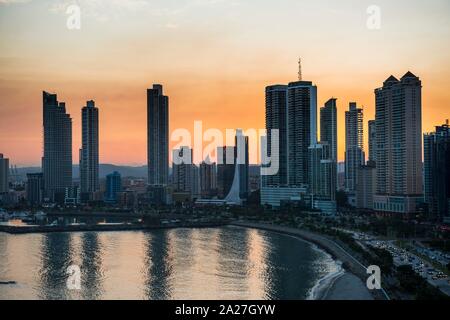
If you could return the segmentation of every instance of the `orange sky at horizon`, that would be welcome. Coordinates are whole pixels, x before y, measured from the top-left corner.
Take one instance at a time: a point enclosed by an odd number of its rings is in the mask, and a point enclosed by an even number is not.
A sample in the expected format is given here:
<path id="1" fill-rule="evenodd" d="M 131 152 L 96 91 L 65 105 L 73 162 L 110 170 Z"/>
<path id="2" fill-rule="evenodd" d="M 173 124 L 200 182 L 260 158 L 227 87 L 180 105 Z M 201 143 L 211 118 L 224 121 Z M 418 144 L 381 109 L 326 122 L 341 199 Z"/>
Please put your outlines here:
<path id="1" fill-rule="evenodd" d="M 194 121 L 202 121 L 204 128 L 233 129 L 264 129 L 265 86 L 297 80 L 297 57 L 302 56 L 304 78 L 318 85 L 318 107 L 332 97 L 338 98 L 339 160 L 344 160 L 344 115 L 351 100 L 364 107 L 364 125 L 367 157 L 367 121 L 374 118 L 374 92 L 391 74 L 399 78 L 409 70 L 421 78 L 423 86 L 423 132 L 429 132 L 450 118 L 450 62 L 448 14 L 449 3 L 437 0 L 434 9 L 414 1 L 415 7 L 406 9 L 416 23 L 407 25 L 395 16 L 399 5 L 380 0 L 384 12 L 383 28 L 378 31 L 368 31 L 365 26 L 367 4 L 346 0 L 339 11 L 329 2 L 323 18 L 339 16 L 339 27 L 314 21 L 319 4 L 310 4 L 311 18 L 305 17 L 313 32 L 294 34 L 299 41 L 291 41 L 293 33 L 278 34 L 278 30 L 264 25 L 266 16 L 273 13 L 286 30 L 293 26 L 301 28 L 303 22 L 285 20 L 282 15 L 299 4 L 286 0 L 283 6 L 269 14 L 272 5 L 263 1 L 259 12 L 245 18 L 240 15 L 253 8 L 248 0 L 241 3 L 238 11 L 226 4 L 229 15 L 224 16 L 211 5 L 200 7 L 208 13 L 207 18 L 199 19 L 194 10 L 176 14 L 177 26 L 164 24 L 173 21 L 174 16 L 155 16 L 153 23 L 135 12 L 123 14 L 119 20 L 100 21 L 91 16 L 85 17 L 81 31 L 69 31 L 64 28 L 65 15 L 52 13 L 36 1 L 20 5 L 0 6 L 0 142 L 0 152 L 18 166 L 39 166 L 42 153 L 42 90 L 58 94 L 59 101 L 64 101 L 73 121 L 73 161 L 77 164 L 81 138 L 81 108 L 92 98 L 100 110 L 100 162 L 124 165 L 146 165 L 146 89 L 157 83 L 164 84 L 164 93 L 170 97 L 170 129 L 193 128 Z M 46 17 L 38 19 L 31 14 L 37 11 Z"/>

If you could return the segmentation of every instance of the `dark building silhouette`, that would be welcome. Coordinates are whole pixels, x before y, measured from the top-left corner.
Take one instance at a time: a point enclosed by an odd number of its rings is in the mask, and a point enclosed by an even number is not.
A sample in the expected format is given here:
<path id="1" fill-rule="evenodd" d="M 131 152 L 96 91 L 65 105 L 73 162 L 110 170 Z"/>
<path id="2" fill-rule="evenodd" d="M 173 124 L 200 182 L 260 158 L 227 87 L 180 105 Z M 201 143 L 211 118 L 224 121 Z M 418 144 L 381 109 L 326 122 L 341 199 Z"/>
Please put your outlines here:
<path id="1" fill-rule="evenodd" d="M 66 188 L 72 187 L 72 121 L 69 114 L 66 113 L 65 103 L 57 101 L 57 95 L 43 92 L 43 123 L 44 145 L 44 155 L 42 160 L 42 164 L 44 179 L 44 196 L 51 201 L 64 202 Z"/>
<path id="2" fill-rule="evenodd" d="M 372 162 L 376 163 L 376 155 L 377 151 L 376 146 L 376 120 L 372 120 L 368 122 L 369 138 L 368 136 L 369 148 L 369 153 L 368 160 Z"/>
<path id="3" fill-rule="evenodd" d="M 320 110 L 320 141 L 323 143 L 327 142 L 331 149 L 331 160 L 333 160 L 337 163 L 338 138 L 337 133 L 337 98 L 330 98 Z"/>
<path id="4" fill-rule="evenodd" d="M 200 184 L 200 192 L 201 198 L 206 199 L 213 197 L 217 194 L 217 168 L 216 163 L 211 163 L 209 158 L 200 164 L 199 168 Z"/>
<path id="5" fill-rule="evenodd" d="M 218 163 L 217 166 L 217 180 L 218 194 L 219 198 L 224 199 L 229 193 L 234 180 L 235 165 L 234 162 L 234 147 L 218 147 L 217 152 Z"/>
<path id="6" fill-rule="evenodd" d="M 239 172 L 239 193 L 240 199 L 244 200 L 248 199 L 250 191 L 249 174 L 249 138 L 246 136 L 244 136 L 242 130 L 237 130 L 235 141 L 235 148 L 236 162 Z"/>
<path id="7" fill-rule="evenodd" d="M 436 132 L 424 134 L 424 171 L 425 201 L 428 205 L 429 213 L 433 215 L 450 217 L 450 128 L 448 122 L 444 125 L 436 127 Z"/>
<path id="8" fill-rule="evenodd" d="M 27 194 L 27 199 L 28 203 L 32 206 L 37 206 L 41 204 L 42 204 L 43 200 L 44 184 L 44 180 L 43 173 L 33 173 L 31 174 L 27 174 L 27 186 L 26 190 Z"/>
<path id="9" fill-rule="evenodd" d="M 0 153 L 0 194 L 9 192 L 9 159 L 5 158 L 4 159 L 4 155 Z"/>
<path id="10" fill-rule="evenodd" d="M 200 184 L 199 169 L 193 162 L 193 150 L 187 146 L 183 146 L 179 148 L 181 149 L 173 150 L 173 159 L 174 161 L 172 166 L 173 176 L 173 187 L 175 192 L 181 192 L 188 193 L 192 199 L 198 198 L 200 194 Z"/>
<path id="11" fill-rule="evenodd" d="M 120 173 L 116 172 L 114 172 L 106 176 L 106 187 L 105 200 L 106 202 L 117 203 L 118 197 L 118 193 L 122 191 L 122 184 L 121 177 Z"/>
<path id="12" fill-rule="evenodd" d="M 163 95 L 163 86 L 161 85 L 155 84 L 152 89 L 147 89 L 147 113 L 148 135 L 148 181 L 149 185 L 168 185 L 169 167 L 169 98 Z"/>
<path id="13" fill-rule="evenodd" d="M 346 136 L 345 167 L 345 187 L 348 192 L 354 193 L 356 190 L 358 178 L 357 176 L 359 167 L 365 164 L 364 143 L 363 118 L 363 109 L 358 107 L 355 102 L 350 102 L 349 106 L 349 110 L 345 112 Z"/>
<path id="14" fill-rule="evenodd" d="M 338 187 L 337 178 L 337 171 L 338 149 L 338 134 L 337 127 L 338 129 L 337 118 L 337 98 L 330 98 L 320 110 L 320 140 L 322 144 L 328 143 L 331 149 L 329 163 L 328 164 L 329 170 L 325 170 L 325 172 L 331 171 L 330 179 L 336 184 L 331 190 L 331 194 L 333 195 L 332 200 L 335 200 L 335 192 Z"/>
<path id="15" fill-rule="evenodd" d="M 82 147 L 80 151 L 80 181 L 81 197 L 83 201 L 93 200 L 93 194 L 100 190 L 99 183 L 99 110 L 95 106 L 95 101 L 88 101 L 86 106 L 82 108 Z"/>
<path id="16" fill-rule="evenodd" d="M 287 108 L 288 124 L 287 144 L 288 146 L 288 177 L 290 186 L 300 187 L 309 183 L 309 146 L 317 144 L 317 87 L 308 81 L 289 82 L 288 89 L 288 104 Z"/>
<path id="17" fill-rule="evenodd" d="M 264 186 L 284 186 L 288 185 L 288 156 L 287 133 L 287 90 L 288 86 L 284 85 L 274 85 L 266 87 L 266 95 L 265 118 L 267 134 L 267 156 L 273 158 L 278 157 L 279 169 L 277 174 L 262 177 L 262 182 Z M 279 142 L 279 151 L 278 155 L 272 153 L 272 137 L 273 130 L 278 130 Z"/>
<path id="18" fill-rule="evenodd" d="M 272 160 L 271 165 L 263 165 L 262 168 L 269 167 L 275 168 L 278 161 L 279 169 L 275 175 L 261 175 L 261 195 L 260 200 L 262 205 L 280 206 L 282 202 L 288 202 L 294 199 L 299 199 L 301 194 L 306 194 L 310 180 L 310 146 L 315 146 L 317 142 L 317 88 L 311 81 L 298 81 L 283 85 L 275 85 L 266 87 L 266 119 L 267 141 L 267 154 Z M 279 154 L 271 154 L 272 144 L 272 136 L 271 132 L 274 128 L 279 132 Z"/>

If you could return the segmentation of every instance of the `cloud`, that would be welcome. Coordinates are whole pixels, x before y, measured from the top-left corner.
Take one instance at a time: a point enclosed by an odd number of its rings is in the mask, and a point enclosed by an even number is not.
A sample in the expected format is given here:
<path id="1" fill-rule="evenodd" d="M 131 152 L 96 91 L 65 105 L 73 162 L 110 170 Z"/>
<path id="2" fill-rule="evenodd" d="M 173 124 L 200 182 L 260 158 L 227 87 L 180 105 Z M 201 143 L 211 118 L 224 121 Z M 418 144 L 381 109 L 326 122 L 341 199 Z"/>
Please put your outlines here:
<path id="1" fill-rule="evenodd" d="M 27 3 L 32 1 L 30 0 L 0 0 L 0 5 L 6 4 L 5 5 L 21 3 Z"/>
<path id="2" fill-rule="evenodd" d="M 112 19 L 118 19 L 128 13 L 137 13 L 144 12 L 156 16 L 167 16 L 176 13 L 175 10 L 170 10 L 168 9 L 155 7 L 154 2 L 156 1 L 144 0 L 60 0 L 50 5 L 50 11 L 57 13 L 65 13 L 67 9 L 70 5 L 77 5 L 80 7 L 82 14 L 100 21 L 106 21 Z"/>

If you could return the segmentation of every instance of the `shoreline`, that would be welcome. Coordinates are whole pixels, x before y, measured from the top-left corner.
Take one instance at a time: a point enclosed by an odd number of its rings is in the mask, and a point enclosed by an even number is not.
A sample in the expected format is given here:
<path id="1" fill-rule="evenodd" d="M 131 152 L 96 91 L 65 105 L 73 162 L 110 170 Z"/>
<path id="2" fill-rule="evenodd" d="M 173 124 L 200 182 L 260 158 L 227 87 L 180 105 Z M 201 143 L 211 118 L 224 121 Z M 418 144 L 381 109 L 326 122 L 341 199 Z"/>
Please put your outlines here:
<path id="1" fill-rule="evenodd" d="M 374 291 L 369 291 L 364 285 L 367 278 L 367 269 L 362 264 L 336 243 L 322 235 L 294 228 L 281 226 L 241 221 L 231 222 L 229 225 L 247 228 L 251 228 L 280 233 L 293 236 L 316 245 L 331 256 L 336 263 L 346 264 L 347 269 L 341 268 L 345 272 L 338 276 L 337 273 L 330 274 L 318 281 L 327 284 L 327 290 L 318 293 L 316 299 L 321 300 L 356 300 L 358 295 L 351 294 L 357 291 L 365 297 L 362 299 L 389 300 L 380 290 Z M 316 286 L 320 286 L 319 282 Z M 315 290 L 318 291 L 317 287 Z"/>
<path id="2" fill-rule="evenodd" d="M 306 300 L 326 300 L 327 295 L 331 288 L 334 284 L 336 280 L 346 273 L 342 266 L 342 262 L 334 259 L 324 250 L 313 243 L 306 241 L 313 246 L 314 250 L 317 250 L 326 255 L 328 259 L 330 259 L 336 268 L 337 269 L 327 274 L 321 278 L 317 280 L 316 284 L 314 286 L 310 291 L 308 296 Z"/>
<path id="3" fill-rule="evenodd" d="M 233 222 L 197 223 L 188 223 L 177 225 L 157 226 L 123 225 L 83 226 L 47 227 L 22 227 L 0 226 L 0 232 L 13 234 L 36 233 L 71 232 L 98 231 L 141 231 L 162 229 L 185 228 L 209 228 L 231 226 L 256 229 L 283 234 L 308 243 L 313 246 L 314 249 L 319 250 L 330 258 L 336 266 L 337 270 L 330 273 L 319 279 L 310 291 L 306 300 L 358 300 L 360 296 L 365 300 L 388 300 L 389 298 L 379 290 L 375 291 L 369 291 L 364 284 L 367 278 L 366 268 L 343 248 L 335 242 L 325 236 L 315 233 L 290 227 L 243 221 L 235 221 Z M 346 269 L 343 268 L 345 262 Z"/>
<path id="4" fill-rule="evenodd" d="M 112 224 L 80 225 L 50 226 L 40 226 L 36 225 L 32 226 L 24 226 L 0 225 L 0 232 L 16 235 L 24 234 L 43 233 L 41 234 L 48 233 L 83 232 L 110 232 L 133 231 L 161 230 L 183 228 L 207 228 L 222 227 L 229 224 L 226 222 L 206 222 L 202 223 L 182 223 L 175 225 L 171 224 L 165 225 L 152 225 L 130 224 Z"/>

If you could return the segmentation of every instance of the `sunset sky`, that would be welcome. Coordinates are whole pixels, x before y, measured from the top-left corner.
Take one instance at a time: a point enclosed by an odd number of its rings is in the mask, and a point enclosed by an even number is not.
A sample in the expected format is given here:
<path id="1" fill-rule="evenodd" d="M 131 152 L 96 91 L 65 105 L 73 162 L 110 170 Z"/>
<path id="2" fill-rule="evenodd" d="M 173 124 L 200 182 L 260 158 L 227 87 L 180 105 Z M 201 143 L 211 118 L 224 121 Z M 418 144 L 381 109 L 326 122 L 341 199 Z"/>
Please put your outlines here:
<path id="1" fill-rule="evenodd" d="M 339 158 L 344 158 L 344 114 L 350 100 L 364 106 L 365 136 L 367 142 L 367 121 L 374 118 L 374 91 L 391 74 L 399 78 L 409 70 L 421 78 L 423 85 L 423 131 L 430 131 L 450 117 L 450 1 L 446 0 L 339 0 L 278 0 L 81 0 L 77 1 L 53 0 L 0 0 L 0 151 L 17 166 L 40 165 L 42 153 L 42 90 L 57 93 L 60 101 L 65 101 L 73 120 L 73 161 L 77 163 L 81 137 L 80 123 L 81 109 L 88 100 L 94 99 L 100 110 L 100 162 L 105 163 L 140 165 L 146 163 L 146 89 L 157 83 L 163 84 L 165 93 L 170 97 L 170 130 L 181 128 L 192 129 L 194 120 L 202 120 L 205 128 L 264 128 L 264 86 L 297 80 L 297 57 L 303 57 L 303 79 L 313 81 L 318 87 L 318 101 L 319 107 L 332 96 L 338 98 L 339 128 Z M 81 30 L 69 30 L 66 26 L 66 6 L 77 2 L 81 8 Z M 381 30 L 367 29 L 367 8 L 373 3 L 381 8 Z"/>

